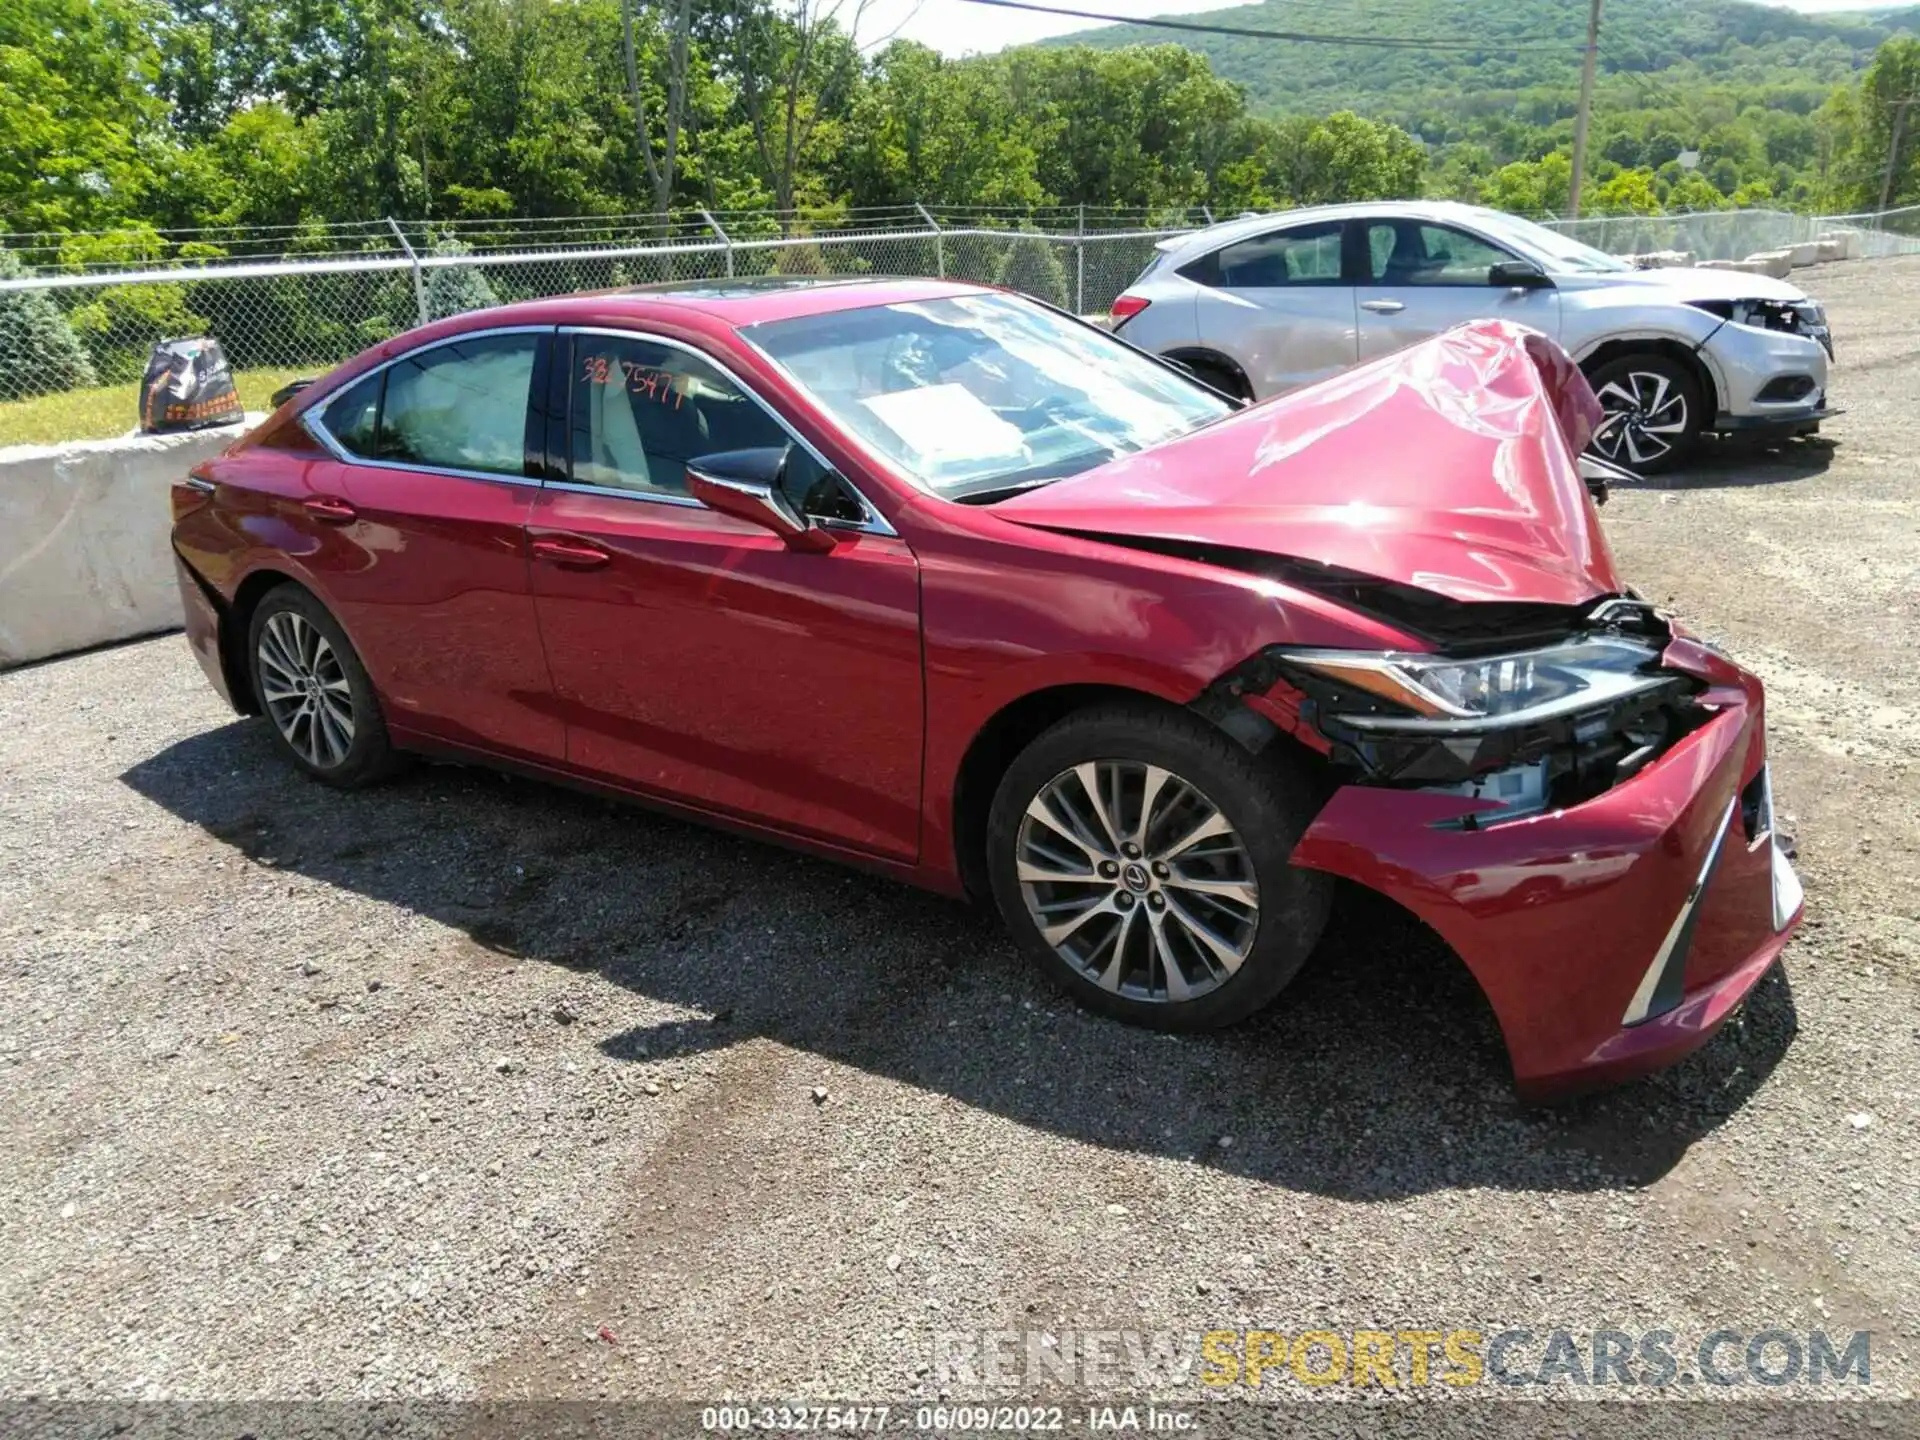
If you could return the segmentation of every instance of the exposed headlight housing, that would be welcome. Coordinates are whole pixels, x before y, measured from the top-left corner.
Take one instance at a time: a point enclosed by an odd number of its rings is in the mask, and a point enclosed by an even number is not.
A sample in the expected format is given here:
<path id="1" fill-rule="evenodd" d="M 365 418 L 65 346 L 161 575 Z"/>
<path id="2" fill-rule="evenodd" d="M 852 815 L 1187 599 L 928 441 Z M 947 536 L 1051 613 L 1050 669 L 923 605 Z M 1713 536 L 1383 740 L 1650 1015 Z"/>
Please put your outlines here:
<path id="1" fill-rule="evenodd" d="M 1658 669 L 1659 649 L 1634 640 L 1611 636 L 1587 636 L 1540 648 L 1466 659 L 1419 654 L 1290 649 L 1280 659 L 1327 680 L 1359 702 L 1362 695 L 1386 702 L 1386 711 L 1363 704 L 1329 706 L 1330 717 L 1355 730 L 1425 735 L 1476 734 L 1525 726 L 1614 703 L 1634 695 L 1669 685 L 1674 677 Z"/>
<path id="2" fill-rule="evenodd" d="M 1705 299 L 1686 302 L 1692 307 L 1738 324 L 1817 337 L 1828 328 L 1823 308 L 1813 300 L 1746 299 L 1738 300 Z"/>

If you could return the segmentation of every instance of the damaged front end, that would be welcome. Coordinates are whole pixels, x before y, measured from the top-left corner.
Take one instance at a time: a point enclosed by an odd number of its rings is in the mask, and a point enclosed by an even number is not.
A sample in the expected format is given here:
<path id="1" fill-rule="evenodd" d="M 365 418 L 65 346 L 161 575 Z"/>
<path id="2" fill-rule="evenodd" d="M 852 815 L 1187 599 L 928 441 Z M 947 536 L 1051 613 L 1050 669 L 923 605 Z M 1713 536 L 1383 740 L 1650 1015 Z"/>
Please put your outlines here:
<path id="1" fill-rule="evenodd" d="M 1696 701 L 1707 686 L 1697 677 L 1662 665 L 1673 632 L 1666 618 L 1637 598 L 1607 597 L 1586 607 L 1465 605 L 1374 581 L 1364 595 L 1348 580 L 1346 600 L 1391 617 L 1436 643 L 1434 651 L 1380 652 L 1273 647 L 1231 673 L 1215 691 L 1215 706 L 1228 696 L 1324 755 L 1339 783 L 1425 791 L 1486 801 L 1451 823 L 1471 830 L 1578 804 L 1631 779 L 1709 717 Z"/>
<path id="2" fill-rule="evenodd" d="M 1473 973 L 1499 1021 L 1522 1095 L 1537 1100 L 1646 1072 L 1703 1043 L 1764 974 L 1800 917 L 1800 893 L 1772 825 L 1760 681 L 1635 598 L 1612 596 L 1562 613 L 1556 634 L 1546 608 L 1503 609 L 1496 624 L 1478 604 L 1446 608 L 1447 637 L 1408 624 L 1407 593 L 1383 591 L 1409 639 L 1434 648 L 1372 651 L 1276 646 L 1247 661 L 1201 697 L 1200 708 L 1227 706 L 1293 735 L 1325 756 L 1334 786 L 1293 851 L 1293 863 L 1341 876 L 1386 896 L 1429 925 Z"/>

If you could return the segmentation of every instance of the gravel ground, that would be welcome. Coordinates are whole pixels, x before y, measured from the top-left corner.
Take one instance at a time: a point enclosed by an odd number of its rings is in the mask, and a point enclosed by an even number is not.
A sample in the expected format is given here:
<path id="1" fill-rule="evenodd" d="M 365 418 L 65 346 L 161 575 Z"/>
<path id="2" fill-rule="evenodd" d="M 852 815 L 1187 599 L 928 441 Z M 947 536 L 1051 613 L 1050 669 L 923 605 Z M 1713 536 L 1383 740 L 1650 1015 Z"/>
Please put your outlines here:
<path id="1" fill-rule="evenodd" d="M 1920 1357 L 1920 1163 L 1916 1163 L 1920 669 L 1914 609 L 1920 593 L 1919 260 L 1826 267 L 1812 283 L 1834 314 L 1843 418 L 1776 453 L 1726 445 L 1673 482 L 1617 494 L 1604 519 L 1630 576 L 1760 669 L 1770 684 L 1777 793 L 1798 834 L 1812 918 L 1776 973 L 1713 1044 L 1666 1075 L 1546 1113 L 1516 1106 L 1489 1017 L 1434 941 L 1360 896 L 1344 901 L 1325 949 L 1278 1011 L 1229 1035 L 1169 1039 L 1086 1018 L 1045 991 L 983 914 L 788 853 L 488 773 L 430 767 L 371 794 L 336 796 L 277 762 L 262 726 L 224 713 L 177 636 L 0 675 L 0 1119 L 0 1397 L 931 1397 L 935 1331 L 1466 1328 L 1735 1330 L 1873 1330 L 1872 1395 L 1912 1396 Z"/>

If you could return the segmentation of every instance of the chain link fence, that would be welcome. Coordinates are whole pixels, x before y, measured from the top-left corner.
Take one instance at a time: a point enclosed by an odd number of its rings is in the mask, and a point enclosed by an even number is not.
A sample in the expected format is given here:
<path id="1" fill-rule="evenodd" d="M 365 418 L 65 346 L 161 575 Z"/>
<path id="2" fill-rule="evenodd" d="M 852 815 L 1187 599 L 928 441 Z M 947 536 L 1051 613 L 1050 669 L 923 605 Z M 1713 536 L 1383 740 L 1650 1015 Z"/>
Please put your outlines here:
<path id="1" fill-rule="evenodd" d="M 134 423 L 133 391 L 155 341 L 211 335 L 225 347 L 248 408 L 259 408 L 288 377 L 319 374 L 368 346 L 427 321 L 490 305 L 574 292 L 668 282 L 768 276 L 925 275 L 1001 284 L 1084 314 L 1103 312 L 1149 262 L 1158 241 L 1213 222 L 1205 210 L 1151 211 L 1063 207 L 1018 215 L 915 205 L 872 210 L 775 214 L 767 211 L 436 222 L 383 221 L 267 230 L 128 231 L 89 235 L 0 235 L 0 445 L 115 432 Z M 1879 216 L 1814 217 L 1759 211 L 1548 222 L 1613 254 L 1686 249 L 1702 259 L 1731 258 L 1808 239 L 1839 225 L 1862 231 L 1866 255 L 1920 251 L 1920 206 Z M 24 402 L 60 397 L 62 403 L 27 426 L 8 422 Z"/>
<path id="2" fill-rule="evenodd" d="M 1859 255 L 1863 258 L 1920 252 L 1920 205 L 1882 213 L 1833 216 L 1815 216 L 1768 209 L 1713 211 L 1657 216 L 1596 216 L 1574 220 L 1548 219 L 1544 223 L 1584 243 L 1617 256 L 1663 252 L 1688 252 L 1698 260 L 1738 260 L 1757 253 L 1810 242 L 1834 230 L 1849 229 L 1860 232 Z"/>
<path id="3" fill-rule="evenodd" d="M 434 319 L 486 306 L 567 293 L 670 282 L 773 276 L 934 276 L 1003 284 L 1080 313 L 1100 312 L 1148 264 L 1156 241 L 1209 223 L 1203 212 L 1068 211 L 1008 217 L 914 207 L 901 212 L 861 212 L 823 218 L 767 214 L 595 218 L 582 220 L 384 224 L 291 232 L 139 232 L 81 237 L 6 236 L 0 262 L 0 442 L 7 443 L 4 406 L 31 398 L 127 387 L 139 381 L 153 343 L 168 338 L 209 335 L 221 341 L 250 407 L 291 375 L 319 373 L 381 340 Z"/>

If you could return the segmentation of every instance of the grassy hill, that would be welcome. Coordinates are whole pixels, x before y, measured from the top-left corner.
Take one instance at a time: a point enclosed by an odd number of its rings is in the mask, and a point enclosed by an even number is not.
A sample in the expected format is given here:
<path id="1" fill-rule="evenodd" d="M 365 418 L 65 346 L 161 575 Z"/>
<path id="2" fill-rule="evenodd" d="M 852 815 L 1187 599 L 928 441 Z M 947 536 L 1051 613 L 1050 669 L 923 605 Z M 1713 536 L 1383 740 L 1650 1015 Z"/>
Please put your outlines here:
<path id="1" fill-rule="evenodd" d="M 1376 0 L 1265 0 L 1258 4 L 1178 18 L 1193 22 L 1298 32 L 1438 38 L 1540 46 L 1521 52 L 1387 49 L 1197 34 L 1127 24 L 1082 32 L 1058 41 L 1106 47 L 1177 42 L 1208 56 L 1214 71 L 1244 87 L 1256 111 L 1315 114 L 1348 107 L 1379 115 L 1416 116 L 1434 103 L 1541 88 L 1557 90 L 1577 85 L 1588 7 L 1572 0 Z M 1902 31 L 1920 34 L 1920 6 L 1868 13 L 1811 15 L 1732 0 L 1607 0 L 1601 38 L 1600 73 L 1644 88 L 1651 100 L 1675 85 L 1830 86 L 1864 65 L 1882 39 Z"/>

